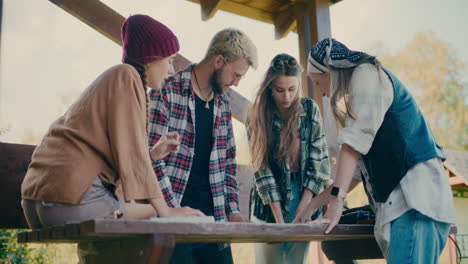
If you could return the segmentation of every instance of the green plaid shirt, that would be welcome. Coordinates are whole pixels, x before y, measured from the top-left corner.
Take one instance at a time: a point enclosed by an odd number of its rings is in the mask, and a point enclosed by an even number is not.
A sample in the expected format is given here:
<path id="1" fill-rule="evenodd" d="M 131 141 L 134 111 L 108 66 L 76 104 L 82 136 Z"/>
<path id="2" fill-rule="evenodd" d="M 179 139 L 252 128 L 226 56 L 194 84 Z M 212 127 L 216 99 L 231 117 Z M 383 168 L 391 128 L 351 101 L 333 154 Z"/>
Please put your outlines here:
<path id="1" fill-rule="evenodd" d="M 330 167 L 327 146 L 320 111 L 318 106 L 311 98 L 301 98 L 302 109 L 303 108 L 298 126 L 301 140 L 300 147 L 300 162 L 299 181 L 301 185 L 301 194 L 305 187 L 310 190 L 316 195 L 324 190 L 324 181 L 330 178 Z M 254 175 L 254 181 L 255 187 L 252 192 L 251 199 L 251 207 L 253 210 L 253 215 L 258 219 L 269 222 L 275 222 L 269 204 L 272 202 L 280 200 L 284 218 L 287 222 L 289 218 L 289 204 L 291 197 L 291 174 L 288 164 L 279 164 L 272 158 L 269 168 L 256 171 Z M 273 141 L 270 154 L 277 153 L 278 149 L 280 133 L 283 123 L 277 112 L 273 116 L 272 128 Z"/>

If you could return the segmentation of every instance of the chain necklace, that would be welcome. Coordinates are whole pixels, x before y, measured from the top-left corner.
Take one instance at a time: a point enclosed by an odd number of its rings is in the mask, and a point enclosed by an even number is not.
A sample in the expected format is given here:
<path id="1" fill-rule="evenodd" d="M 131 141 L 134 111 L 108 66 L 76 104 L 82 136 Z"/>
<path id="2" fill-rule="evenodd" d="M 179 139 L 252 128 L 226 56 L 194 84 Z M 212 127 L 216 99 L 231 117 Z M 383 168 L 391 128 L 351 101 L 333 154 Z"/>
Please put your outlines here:
<path id="1" fill-rule="evenodd" d="M 194 67 L 193 70 L 192 69 L 194 75 L 196 84 L 197 84 L 198 90 L 199 90 L 201 95 L 204 97 L 205 97 L 198 82 L 197 76 Z M 208 96 L 208 98 L 200 98 L 206 102 L 205 107 L 206 109 L 210 109 L 209 104 L 209 98 L 211 97 L 212 91 L 211 91 Z"/>

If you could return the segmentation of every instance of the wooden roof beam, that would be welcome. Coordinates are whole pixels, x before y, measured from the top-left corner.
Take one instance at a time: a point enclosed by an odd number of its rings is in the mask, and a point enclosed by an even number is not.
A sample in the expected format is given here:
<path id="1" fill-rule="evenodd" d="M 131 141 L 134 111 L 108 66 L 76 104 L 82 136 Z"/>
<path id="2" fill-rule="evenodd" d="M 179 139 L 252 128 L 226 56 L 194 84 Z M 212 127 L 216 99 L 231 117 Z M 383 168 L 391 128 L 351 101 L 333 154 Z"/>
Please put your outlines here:
<path id="1" fill-rule="evenodd" d="M 97 31 L 117 44 L 121 46 L 122 44 L 120 35 L 121 27 L 126 18 L 115 11 L 100 1 L 98 0 L 48 0 L 56 5 Z M 178 53 L 174 61 L 174 67 L 176 71 L 183 69 L 190 64 L 189 60 L 179 54 Z"/>
<path id="2" fill-rule="evenodd" d="M 463 178 L 459 176 L 454 176 L 456 177 L 450 177 L 448 180 L 449 184 L 452 185 L 456 185 L 463 184 L 468 186 L 468 182 Z"/>
<path id="3" fill-rule="evenodd" d="M 213 17 L 216 12 L 219 8 L 221 0 L 200 0 L 201 12 L 203 22 L 204 21 L 206 21 Z"/>
<path id="4" fill-rule="evenodd" d="M 274 15 L 273 20 L 273 21 L 275 28 L 275 39 L 279 40 L 283 38 L 288 35 L 289 32 L 293 30 L 296 26 L 296 23 L 297 11 L 300 6 L 305 6 L 302 4 L 297 4 L 285 10 Z"/>
<path id="5" fill-rule="evenodd" d="M 249 18 L 268 23 L 273 23 L 272 18 L 272 14 L 264 10 L 259 9 L 251 7 L 245 4 L 224 0 L 219 2 L 218 10 L 222 10 L 227 12 Z M 198 4 L 205 0 L 186 0 Z"/>
<path id="6" fill-rule="evenodd" d="M 122 45 L 120 37 L 120 29 L 126 17 L 124 17 L 109 7 L 98 0 L 48 0 L 50 1 L 99 32 L 119 45 Z M 234 106 L 232 111 L 234 118 L 242 122 L 245 122 L 246 110 L 249 104 L 248 100 L 237 92 L 231 89 L 229 93 Z M 187 67 L 191 62 L 179 54 L 178 53 L 173 64 L 176 71 L 179 71 Z"/>
<path id="7" fill-rule="evenodd" d="M 120 31 L 121 26 L 126 19 L 121 15 L 100 1 L 96 0 L 48 0 L 58 6 L 78 19 L 85 23 L 117 44 L 121 46 Z"/>

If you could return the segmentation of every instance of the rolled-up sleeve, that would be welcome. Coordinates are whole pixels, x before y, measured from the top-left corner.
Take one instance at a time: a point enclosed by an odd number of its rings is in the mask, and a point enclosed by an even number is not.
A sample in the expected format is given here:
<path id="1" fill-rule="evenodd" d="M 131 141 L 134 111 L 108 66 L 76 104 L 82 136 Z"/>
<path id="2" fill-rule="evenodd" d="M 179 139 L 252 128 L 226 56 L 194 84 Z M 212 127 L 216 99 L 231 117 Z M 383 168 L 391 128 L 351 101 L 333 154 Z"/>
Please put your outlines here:
<path id="1" fill-rule="evenodd" d="M 338 139 L 338 144 L 347 144 L 355 150 L 363 155 L 367 154 L 371 147 L 376 134 L 382 123 L 386 113 L 390 106 L 393 100 L 393 90 L 391 82 L 384 72 L 369 64 L 364 64 L 357 67 L 354 72 L 350 84 L 350 91 L 349 102 L 351 107 L 351 111 L 354 115 L 355 119 L 347 115 L 344 126 Z"/>
<path id="2" fill-rule="evenodd" d="M 265 169 L 261 169 L 255 172 L 254 175 L 255 182 L 255 186 L 260 197 L 264 205 L 267 205 L 273 202 L 282 200 L 280 192 L 279 187 L 276 182 L 275 178 L 271 170 L 269 168 Z"/>
<path id="3" fill-rule="evenodd" d="M 324 182 L 330 178 L 330 166 L 327 146 L 326 139 L 323 127 L 321 115 L 320 110 L 317 104 L 313 101 L 311 101 L 312 104 L 311 119 L 314 123 L 311 130 L 310 141 L 310 150 L 308 154 L 309 164 L 306 170 L 306 178 L 303 186 L 310 190 L 316 195 L 322 191 L 324 187 Z"/>

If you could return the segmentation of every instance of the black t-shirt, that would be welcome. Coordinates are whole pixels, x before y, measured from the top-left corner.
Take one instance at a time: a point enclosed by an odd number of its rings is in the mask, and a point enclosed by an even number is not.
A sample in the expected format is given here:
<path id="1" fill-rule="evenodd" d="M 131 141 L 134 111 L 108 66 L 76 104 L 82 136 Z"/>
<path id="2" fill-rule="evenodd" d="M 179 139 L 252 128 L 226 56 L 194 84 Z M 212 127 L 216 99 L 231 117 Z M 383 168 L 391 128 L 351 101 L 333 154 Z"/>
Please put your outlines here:
<path id="1" fill-rule="evenodd" d="M 213 136 L 214 100 L 209 101 L 209 110 L 205 106 L 206 102 L 200 98 L 195 93 L 195 139 L 194 158 L 187 185 L 182 199 L 181 206 L 188 206 L 200 210 L 206 215 L 214 215 L 214 208 L 213 197 L 211 192 L 209 176 L 209 167 L 210 157 L 213 146 Z"/>

